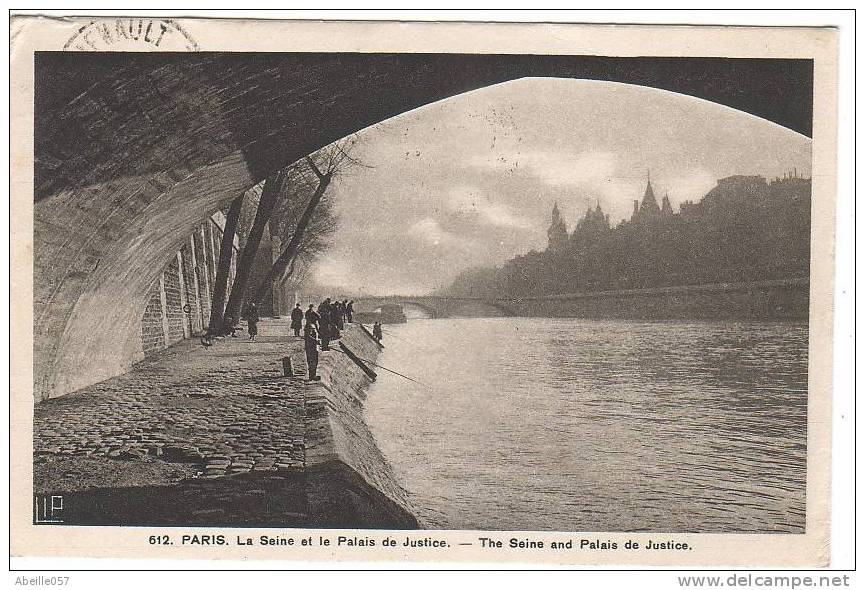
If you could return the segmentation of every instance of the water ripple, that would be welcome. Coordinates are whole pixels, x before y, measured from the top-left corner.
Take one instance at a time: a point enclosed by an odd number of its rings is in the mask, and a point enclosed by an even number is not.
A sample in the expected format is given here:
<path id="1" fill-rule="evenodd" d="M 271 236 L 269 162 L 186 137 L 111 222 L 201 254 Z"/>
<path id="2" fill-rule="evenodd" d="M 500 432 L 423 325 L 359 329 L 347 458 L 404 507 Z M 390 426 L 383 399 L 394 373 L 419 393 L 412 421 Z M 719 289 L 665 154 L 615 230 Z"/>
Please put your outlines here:
<path id="1" fill-rule="evenodd" d="M 425 523 L 447 529 L 708 532 L 804 532 L 807 394 L 807 325 L 761 322 L 643 322 L 542 319 L 485 318 L 452 320 L 416 320 L 389 329 L 397 338 L 389 340 L 380 362 L 429 385 L 425 388 L 384 372 L 370 392 L 364 411 L 377 440 L 417 506 Z"/>

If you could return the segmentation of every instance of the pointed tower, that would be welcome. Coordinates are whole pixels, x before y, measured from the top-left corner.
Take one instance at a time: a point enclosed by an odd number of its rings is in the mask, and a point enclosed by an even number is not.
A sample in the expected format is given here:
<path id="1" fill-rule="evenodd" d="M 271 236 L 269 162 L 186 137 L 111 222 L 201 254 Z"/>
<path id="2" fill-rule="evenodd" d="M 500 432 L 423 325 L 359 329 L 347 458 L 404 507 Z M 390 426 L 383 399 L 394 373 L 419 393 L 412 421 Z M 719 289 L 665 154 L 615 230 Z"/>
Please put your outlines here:
<path id="1" fill-rule="evenodd" d="M 605 214 L 602 209 L 598 200 L 594 215 L 594 219 L 596 224 L 599 229 L 609 229 L 609 216 Z"/>
<path id="2" fill-rule="evenodd" d="M 663 197 L 661 209 L 661 215 L 664 217 L 673 217 L 673 212 L 672 207 L 667 193 L 666 192 L 664 197 Z"/>
<path id="3" fill-rule="evenodd" d="M 552 251 L 561 250 L 567 244 L 568 236 L 567 228 L 558 208 L 557 203 L 554 203 L 551 219 L 551 224 L 547 232 L 549 242 L 548 249 Z"/>
<path id="4" fill-rule="evenodd" d="M 660 208 L 657 202 L 651 183 L 650 174 L 647 172 L 647 183 L 643 198 L 640 207 L 640 212 L 643 216 L 650 217 L 654 217 L 660 213 Z"/>

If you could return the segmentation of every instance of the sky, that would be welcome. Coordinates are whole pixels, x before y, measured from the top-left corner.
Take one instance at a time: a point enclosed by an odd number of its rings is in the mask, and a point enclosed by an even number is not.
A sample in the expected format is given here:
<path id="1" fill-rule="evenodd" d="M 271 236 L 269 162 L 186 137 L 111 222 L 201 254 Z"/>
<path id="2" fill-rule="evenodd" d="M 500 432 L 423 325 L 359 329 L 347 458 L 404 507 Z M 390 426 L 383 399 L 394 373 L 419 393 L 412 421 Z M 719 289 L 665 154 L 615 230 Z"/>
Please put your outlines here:
<path id="1" fill-rule="evenodd" d="M 701 99 L 645 87 L 606 82 L 546 79 L 522 79 L 467 93 L 411 111 L 360 132 L 352 157 L 362 164 L 340 172 L 330 189 L 341 222 L 329 249 L 316 263 L 311 277 L 318 286 L 345 293 L 386 294 L 423 294 L 448 286 L 457 274 L 472 267 L 497 266 L 517 255 L 545 248 L 553 202 L 557 202 L 570 231 L 585 210 L 599 203 L 614 224 L 631 215 L 633 199 L 641 199 L 649 172 L 658 199 L 668 192 L 675 212 L 684 200 L 700 200 L 721 178 L 736 174 L 776 177 L 795 168 L 800 175 L 810 176 L 811 141 L 804 136 L 754 116 Z"/>

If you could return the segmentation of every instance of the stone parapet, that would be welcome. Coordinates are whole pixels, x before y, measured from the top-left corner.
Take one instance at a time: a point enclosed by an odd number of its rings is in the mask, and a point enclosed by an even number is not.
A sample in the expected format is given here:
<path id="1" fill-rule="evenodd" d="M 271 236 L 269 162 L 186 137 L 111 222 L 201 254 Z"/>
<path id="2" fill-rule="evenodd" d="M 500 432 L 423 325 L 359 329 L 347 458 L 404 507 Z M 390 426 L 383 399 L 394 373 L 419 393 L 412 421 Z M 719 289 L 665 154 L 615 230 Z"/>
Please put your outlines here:
<path id="1" fill-rule="evenodd" d="M 386 520 L 394 528 L 420 528 L 405 490 L 398 484 L 390 466 L 380 451 L 374 438 L 363 418 L 363 406 L 371 379 L 351 358 L 337 347 L 320 353 L 319 373 L 323 379 L 319 384 L 306 390 L 305 459 L 310 484 L 308 498 L 311 513 L 320 513 L 353 511 L 359 521 Z M 378 345 L 357 325 L 347 324 L 340 341 L 359 358 L 374 362 L 379 353 Z M 294 367 L 305 366 L 303 356 L 291 359 Z"/>

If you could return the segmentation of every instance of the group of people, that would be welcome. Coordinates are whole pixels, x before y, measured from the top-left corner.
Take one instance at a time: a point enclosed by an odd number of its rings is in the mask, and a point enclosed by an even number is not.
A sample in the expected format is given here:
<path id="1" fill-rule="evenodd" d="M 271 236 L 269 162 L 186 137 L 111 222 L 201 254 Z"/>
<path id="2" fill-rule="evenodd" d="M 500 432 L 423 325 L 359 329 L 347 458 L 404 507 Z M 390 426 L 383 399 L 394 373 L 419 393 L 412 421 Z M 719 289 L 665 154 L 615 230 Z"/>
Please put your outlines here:
<path id="1" fill-rule="evenodd" d="M 295 337 L 304 338 L 309 380 L 321 380 L 317 373 L 319 344 L 322 351 L 330 349 L 330 342 L 338 339 L 346 323 L 353 323 L 353 300 L 334 300 L 327 298 L 316 307 L 310 303 L 305 313 L 301 308 L 301 304 L 297 303 L 291 314 L 291 327 Z M 250 302 L 244 307 L 244 319 L 246 319 L 249 338 L 255 340 L 258 333 L 257 325 L 260 320 L 256 303 Z M 379 322 L 373 324 L 373 338 L 379 343 L 382 338 L 382 328 Z M 235 328 L 232 321 L 227 317 L 227 335 L 235 336 Z"/>
<path id="2" fill-rule="evenodd" d="M 317 328 L 322 338 L 329 341 L 339 339 L 339 332 L 344 329 L 345 323 L 353 322 L 353 301 L 346 300 L 342 301 L 332 301 L 330 297 L 321 302 L 316 310 L 313 304 L 309 305 L 305 313 L 301 310 L 301 304 L 297 303 L 291 314 L 291 328 L 294 332 L 294 337 L 301 337 L 301 329 L 307 330 L 310 325 Z M 305 319 L 306 325 L 302 325 Z"/>
<path id="3" fill-rule="evenodd" d="M 318 344 L 322 350 L 329 350 L 331 341 L 339 339 L 345 324 L 353 322 L 353 301 L 346 300 L 342 301 L 327 298 L 315 309 L 314 305 L 310 304 L 304 313 L 299 302 L 291 312 L 291 327 L 296 337 L 301 337 L 300 332 L 303 328 L 309 380 L 320 380 L 316 374 L 318 362 Z"/>

